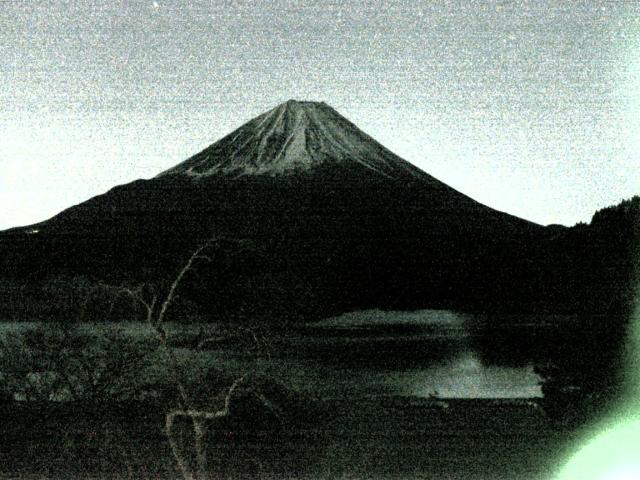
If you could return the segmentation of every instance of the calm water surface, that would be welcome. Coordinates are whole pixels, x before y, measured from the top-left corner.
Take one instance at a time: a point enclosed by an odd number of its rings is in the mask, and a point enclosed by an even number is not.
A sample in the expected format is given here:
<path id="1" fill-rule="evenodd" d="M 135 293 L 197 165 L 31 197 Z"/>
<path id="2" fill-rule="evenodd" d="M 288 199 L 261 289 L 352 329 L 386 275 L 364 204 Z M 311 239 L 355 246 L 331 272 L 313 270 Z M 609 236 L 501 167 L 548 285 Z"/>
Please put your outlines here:
<path id="1" fill-rule="evenodd" d="M 571 319 L 560 316 L 524 316 L 470 315 L 450 311 L 384 312 L 375 310 L 350 313 L 311 324 L 280 340 L 280 356 L 273 362 L 279 362 L 284 370 L 283 380 L 329 395 L 357 394 L 364 395 L 393 395 L 426 397 L 433 393 L 443 397 L 474 398 L 509 397 L 519 398 L 540 396 L 540 378 L 534 372 L 534 364 L 544 358 L 545 352 L 553 348 L 554 333 L 558 327 Z"/>

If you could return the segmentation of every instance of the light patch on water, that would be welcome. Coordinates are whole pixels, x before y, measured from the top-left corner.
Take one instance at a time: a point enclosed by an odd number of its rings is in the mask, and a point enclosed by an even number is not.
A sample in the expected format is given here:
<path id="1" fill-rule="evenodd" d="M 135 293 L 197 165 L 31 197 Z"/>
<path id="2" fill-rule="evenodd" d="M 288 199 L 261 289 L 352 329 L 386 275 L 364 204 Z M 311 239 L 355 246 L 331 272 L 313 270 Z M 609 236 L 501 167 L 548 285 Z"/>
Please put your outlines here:
<path id="1" fill-rule="evenodd" d="M 434 392 L 445 398 L 530 398 L 542 396 L 539 384 L 540 378 L 533 370 L 532 366 L 518 367 L 505 367 L 483 364 L 477 354 L 472 351 L 465 351 L 450 361 L 404 374 L 402 378 L 404 385 L 398 387 L 404 395 L 422 397 L 427 397 Z"/>
<path id="2" fill-rule="evenodd" d="M 309 324 L 308 326 L 328 328 L 357 328 L 377 326 L 396 325 L 439 325 L 451 327 L 462 327 L 466 324 L 464 315 L 448 310 L 392 311 L 384 311 L 375 309 L 371 310 L 350 312 L 334 317 Z"/>

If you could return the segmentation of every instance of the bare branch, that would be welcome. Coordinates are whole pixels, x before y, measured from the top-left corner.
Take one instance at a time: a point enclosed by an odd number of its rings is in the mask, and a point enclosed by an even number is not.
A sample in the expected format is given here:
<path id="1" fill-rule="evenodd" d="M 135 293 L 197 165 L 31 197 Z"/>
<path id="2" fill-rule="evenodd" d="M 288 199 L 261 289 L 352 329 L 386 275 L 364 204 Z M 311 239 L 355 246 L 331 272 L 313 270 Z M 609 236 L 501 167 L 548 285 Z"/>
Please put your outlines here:
<path id="1" fill-rule="evenodd" d="M 183 454 L 177 439 L 173 432 L 173 428 L 175 420 L 180 415 L 175 412 L 169 412 L 165 418 L 165 428 L 171 449 L 179 469 L 182 475 L 184 480 L 197 480 L 189 465 L 189 462 Z"/>
<path id="2" fill-rule="evenodd" d="M 204 259 L 211 261 L 210 257 L 202 255 L 203 251 L 211 246 L 213 240 L 209 240 L 203 245 L 198 248 L 191 256 L 183 268 L 179 272 L 172 284 L 166 297 L 161 307 L 155 323 L 160 324 L 162 323 L 167 310 L 174 298 L 178 287 L 182 281 L 187 272 L 192 269 L 193 265 L 197 260 Z"/>
<path id="3" fill-rule="evenodd" d="M 172 282 L 161 304 L 156 294 L 149 301 L 144 298 L 141 287 L 135 290 L 125 288 L 121 290 L 143 305 L 146 311 L 146 320 L 150 328 L 154 331 L 167 358 L 173 382 L 178 390 L 180 398 L 180 408 L 167 412 L 165 420 L 165 427 L 172 452 L 182 475 L 185 480 L 206 480 L 209 476 L 208 471 L 206 434 L 211 423 L 230 415 L 231 403 L 235 393 L 246 380 L 247 374 L 236 379 L 227 390 L 222 408 L 216 411 L 212 411 L 196 408 L 185 386 L 186 373 L 173 348 L 169 345 L 167 332 L 164 322 L 167 311 L 177 297 L 177 292 L 187 273 L 192 270 L 198 261 L 213 261 L 213 257 L 202 253 L 213 244 L 213 239 L 196 249 Z M 195 445 L 196 472 L 189 463 L 190 455 L 185 455 L 174 431 L 175 422 L 179 417 L 192 421 Z M 284 420 L 280 409 L 259 392 L 251 390 L 252 394 L 270 411 L 279 419 Z M 261 340 L 254 330 L 246 328 L 240 329 L 249 334 L 255 346 L 258 356 L 262 354 L 264 339 Z M 216 340 L 208 337 L 200 341 L 198 346 L 201 348 L 206 344 Z"/>

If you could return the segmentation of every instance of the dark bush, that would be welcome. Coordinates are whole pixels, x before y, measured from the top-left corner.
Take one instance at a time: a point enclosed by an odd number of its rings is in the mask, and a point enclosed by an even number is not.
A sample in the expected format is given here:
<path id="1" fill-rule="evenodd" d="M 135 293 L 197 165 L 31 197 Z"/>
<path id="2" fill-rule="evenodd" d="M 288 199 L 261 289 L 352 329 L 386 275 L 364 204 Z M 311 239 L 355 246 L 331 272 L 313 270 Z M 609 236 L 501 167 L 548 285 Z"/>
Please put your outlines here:
<path id="1" fill-rule="evenodd" d="M 117 329 L 93 330 L 91 325 L 57 324 L 42 324 L 17 332 L 9 333 L 0 343 L 0 389 L 6 398 L 29 401 L 120 401 L 140 396 L 143 385 L 138 375 L 146 363 L 147 356 L 153 348 L 149 340 L 139 340 Z"/>

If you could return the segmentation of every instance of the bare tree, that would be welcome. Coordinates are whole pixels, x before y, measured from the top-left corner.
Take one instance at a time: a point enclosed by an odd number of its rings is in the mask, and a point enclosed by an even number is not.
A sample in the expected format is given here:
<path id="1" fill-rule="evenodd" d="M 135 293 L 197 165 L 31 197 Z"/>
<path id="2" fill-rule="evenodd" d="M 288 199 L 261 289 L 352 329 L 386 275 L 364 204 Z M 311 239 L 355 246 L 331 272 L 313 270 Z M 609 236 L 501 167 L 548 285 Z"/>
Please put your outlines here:
<path id="1" fill-rule="evenodd" d="M 170 307 L 186 275 L 195 268 L 199 262 L 212 262 L 211 254 L 216 252 L 217 240 L 210 240 L 196 249 L 178 273 L 162 298 L 155 292 L 145 295 L 145 285 L 135 289 L 123 288 L 122 290 L 143 306 L 145 311 L 146 322 L 152 330 L 160 343 L 160 347 L 164 352 L 171 379 L 179 393 L 179 407 L 168 411 L 165 418 L 165 429 L 175 460 L 184 480 L 207 480 L 210 474 L 207 458 L 207 433 L 212 424 L 230 415 L 231 403 L 238 389 L 246 383 L 249 377 L 248 372 L 235 379 L 226 392 L 222 409 L 210 410 L 198 408 L 187 387 L 185 380 L 187 376 L 183 366 L 169 342 L 169 335 L 165 325 L 165 318 Z M 181 446 L 175 427 L 175 421 L 180 418 L 187 419 L 192 423 L 196 465 L 194 469 L 189 460 L 190 456 Z M 279 419 L 283 421 L 283 416 L 278 407 L 256 389 L 249 389 L 250 393 L 258 399 L 264 407 Z M 259 346 L 260 341 L 253 331 L 249 331 L 253 339 Z M 199 345 L 207 344 L 210 339 L 203 339 Z"/>
<path id="2" fill-rule="evenodd" d="M 138 398 L 136 376 L 147 357 L 149 345 L 144 342 L 128 343 L 123 335 L 114 334 L 100 335 L 84 335 L 79 329 L 91 303 L 97 298 L 101 301 L 100 307 L 110 319 L 115 304 L 125 297 L 142 309 L 146 323 L 157 340 L 169 378 L 169 382 L 177 391 L 178 405 L 168 406 L 165 416 L 165 430 L 174 459 L 184 480 L 206 480 L 210 478 L 210 467 L 208 463 L 208 431 L 231 415 L 233 402 L 251 395 L 263 409 L 282 422 L 285 418 L 282 412 L 252 380 L 252 370 L 248 368 L 228 385 L 213 402 L 203 402 L 189 381 L 190 370 L 176 352 L 175 340 L 171 339 L 166 320 L 186 277 L 204 262 L 210 263 L 219 251 L 219 240 L 209 240 L 194 251 L 174 277 L 164 288 L 147 283 L 132 287 L 111 285 L 101 282 L 83 286 L 82 295 L 73 305 L 75 322 L 61 324 L 55 329 L 50 325 L 1 342 L 4 348 L 0 360 L 0 391 L 5 385 L 10 393 L 17 391 L 27 399 L 52 400 L 65 395 L 73 400 L 102 400 L 112 392 L 113 398 Z M 237 326 L 224 332 L 223 336 L 207 336 L 201 327 L 197 337 L 197 349 L 216 348 L 218 342 L 245 342 L 244 348 L 251 344 L 256 368 L 261 357 L 268 356 L 265 339 L 251 328 Z M 177 428 L 178 420 L 182 425 L 191 424 L 190 441 L 183 442 L 185 430 Z M 33 359 L 25 359 L 25 352 L 34 352 Z M 24 341 L 30 342 L 31 349 L 25 349 Z M 107 441 L 112 441 L 107 430 Z"/>

